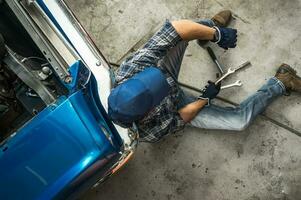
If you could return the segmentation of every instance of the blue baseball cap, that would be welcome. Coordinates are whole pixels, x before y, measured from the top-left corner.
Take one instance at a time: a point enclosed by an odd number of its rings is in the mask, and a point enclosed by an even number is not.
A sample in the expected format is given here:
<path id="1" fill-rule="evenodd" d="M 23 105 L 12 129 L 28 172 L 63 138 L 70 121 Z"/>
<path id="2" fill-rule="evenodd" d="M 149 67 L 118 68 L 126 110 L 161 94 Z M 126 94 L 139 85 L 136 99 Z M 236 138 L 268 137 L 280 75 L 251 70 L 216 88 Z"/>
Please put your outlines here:
<path id="1" fill-rule="evenodd" d="M 132 77 L 112 90 L 108 98 L 108 112 L 109 116 L 115 123 L 120 124 L 127 126 L 131 126 L 133 122 L 143 118 L 147 112 L 149 112 L 151 109 L 160 104 L 160 103 L 168 94 L 170 90 L 170 87 L 166 79 L 161 70 L 155 67 L 149 67 L 137 74 Z"/>

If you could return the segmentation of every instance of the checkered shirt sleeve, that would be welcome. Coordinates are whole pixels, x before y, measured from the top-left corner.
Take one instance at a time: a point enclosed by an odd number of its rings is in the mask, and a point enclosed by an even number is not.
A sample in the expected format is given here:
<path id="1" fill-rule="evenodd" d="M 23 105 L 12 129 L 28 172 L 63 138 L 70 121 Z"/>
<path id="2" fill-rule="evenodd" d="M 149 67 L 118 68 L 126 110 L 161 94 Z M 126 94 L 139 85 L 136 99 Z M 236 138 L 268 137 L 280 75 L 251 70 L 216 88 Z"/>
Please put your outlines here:
<path id="1" fill-rule="evenodd" d="M 151 38 L 143 47 L 131 56 L 126 59 L 121 65 L 116 74 L 116 80 L 118 84 L 126 80 L 131 77 L 138 72 L 143 71 L 145 67 L 158 66 L 158 62 L 167 54 L 168 50 L 175 46 L 182 40 L 181 38 L 172 25 L 169 21 L 166 21 L 162 28 L 155 34 Z"/>

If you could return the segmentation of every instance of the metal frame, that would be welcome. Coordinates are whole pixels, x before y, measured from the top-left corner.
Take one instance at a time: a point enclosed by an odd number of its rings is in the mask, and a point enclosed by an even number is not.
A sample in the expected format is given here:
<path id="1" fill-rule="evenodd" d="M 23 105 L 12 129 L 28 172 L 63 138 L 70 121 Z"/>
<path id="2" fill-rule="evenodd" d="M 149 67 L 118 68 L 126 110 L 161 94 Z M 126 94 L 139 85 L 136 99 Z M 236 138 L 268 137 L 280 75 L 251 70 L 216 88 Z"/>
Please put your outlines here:
<path id="1" fill-rule="evenodd" d="M 107 61 L 91 39 L 88 34 L 78 21 L 72 12 L 63 0 L 43 0 L 42 2 L 52 15 L 57 23 L 55 26 L 42 9 L 36 0 L 8 0 L 7 3 L 13 11 L 26 30 L 32 37 L 34 41 L 43 53 L 63 82 L 67 80 L 65 79 L 71 76 L 68 71 L 69 65 L 72 61 L 72 55 L 75 60 L 81 60 L 91 71 L 97 81 L 98 92 L 100 97 L 101 102 L 106 111 L 108 110 L 107 100 L 112 86 L 111 77 L 111 69 Z M 115 127 L 122 138 L 125 144 L 131 144 L 133 139 L 129 137 L 129 131 L 115 124 Z M 60 55 L 65 55 L 66 51 L 68 54 L 68 58 L 64 58 Z M 64 37 L 68 35 L 68 39 Z"/>
<path id="2" fill-rule="evenodd" d="M 46 86 L 29 71 L 22 61 L 22 57 L 20 57 L 10 49 L 6 46 L 7 51 L 7 55 L 3 60 L 4 63 L 6 63 L 7 67 L 13 71 L 22 81 L 36 92 L 47 105 L 49 105 L 55 102 L 56 100 L 55 96 L 49 90 Z"/>
<path id="3" fill-rule="evenodd" d="M 70 77 L 70 73 L 68 71 L 69 66 L 76 62 L 79 58 L 77 54 L 51 21 L 46 17 L 44 13 L 35 0 L 29 2 L 14 0 L 7 1 L 7 3 L 23 26 L 30 35 L 39 48 L 58 75 L 61 80 L 65 81 L 67 77 Z"/>

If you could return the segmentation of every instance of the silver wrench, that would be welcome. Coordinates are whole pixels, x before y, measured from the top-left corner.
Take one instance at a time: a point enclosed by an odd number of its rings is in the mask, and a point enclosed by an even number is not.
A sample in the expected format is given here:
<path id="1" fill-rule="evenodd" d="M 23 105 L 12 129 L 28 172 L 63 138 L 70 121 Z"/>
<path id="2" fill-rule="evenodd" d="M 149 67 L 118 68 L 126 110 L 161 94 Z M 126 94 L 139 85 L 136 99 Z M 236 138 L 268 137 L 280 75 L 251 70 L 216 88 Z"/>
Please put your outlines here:
<path id="1" fill-rule="evenodd" d="M 215 81 L 215 85 L 216 85 L 231 74 L 233 74 L 236 70 L 235 69 L 230 67 L 227 72 L 223 75 L 222 74 L 222 78 L 221 76 L 218 80 Z"/>
<path id="2" fill-rule="evenodd" d="M 217 80 L 216 79 L 215 84 L 217 84 L 227 77 L 231 74 L 232 74 L 237 71 L 251 64 L 248 60 L 247 62 L 246 62 L 242 64 L 236 68 L 232 68 L 230 67 L 226 73 L 221 77 Z"/>
<path id="3" fill-rule="evenodd" d="M 237 81 L 231 84 L 227 85 L 221 87 L 221 89 L 225 89 L 236 86 L 240 86 L 238 87 L 242 86 L 242 82 L 239 80 L 237 80 Z"/>

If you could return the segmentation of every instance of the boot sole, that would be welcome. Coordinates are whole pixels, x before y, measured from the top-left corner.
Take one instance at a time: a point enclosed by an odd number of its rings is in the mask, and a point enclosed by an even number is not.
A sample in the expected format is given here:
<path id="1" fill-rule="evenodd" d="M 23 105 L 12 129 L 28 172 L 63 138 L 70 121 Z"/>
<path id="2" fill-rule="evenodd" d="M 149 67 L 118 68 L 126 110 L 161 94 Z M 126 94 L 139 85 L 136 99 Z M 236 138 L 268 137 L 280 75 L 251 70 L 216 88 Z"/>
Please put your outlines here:
<path id="1" fill-rule="evenodd" d="M 287 64 L 283 63 L 283 65 L 282 63 L 277 71 L 276 76 L 277 78 L 277 74 L 282 74 L 287 73 L 291 75 L 292 76 L 294 76 L 291 78 L 295 78 L 299 79 L 301 78 L 297 76 L 297 74 L 296 70 L 295 70 Z M 292 89 L 288 89 L 286 90 L 286 94 L 283 95 L 290 96 Z M 293 87 L 292 85 L 289 87 Z M 295 91 L 298 92 L 300 91 Z M 285 87 L 287 88 L 287 86 Z"/>
<path id="2" fill-rule="evenodd" d="M 280 71 L 282 69 L 289 72 L 289 73 L 298 77 L 296 74 L 297 74 L 296 70 L 295 70 L 291 67 L 290 66 L 285 64 L 285 65 L 280 66 L 279 70 L 277 71 Z"/>
<path id="3" fill-rule="evenodd" d="M 301 82 L 301 77 L 298 76 L 296 70 L 295 70 L 291 67 L 288 65 L 284 65 L 279 68 L 281 68 L 287 71 L 289 71 L 287 72 L 294 76 L 294 78 L 299 79 Z M 291 91 L 294 91 L 298 93 L 301 93 L 301 89 L 294 89 Z"/>

